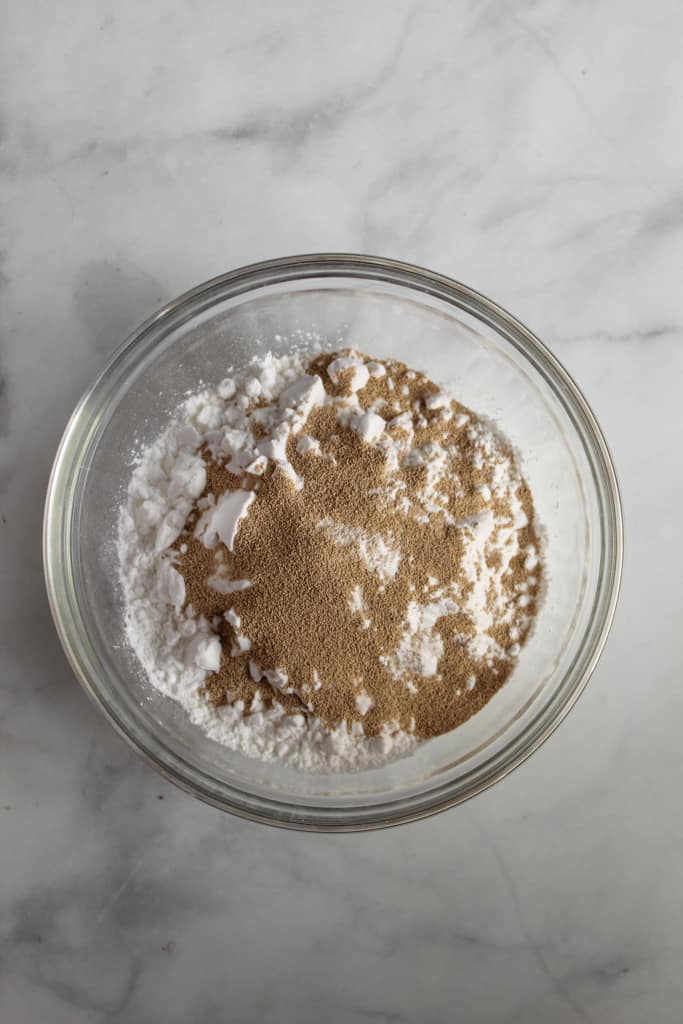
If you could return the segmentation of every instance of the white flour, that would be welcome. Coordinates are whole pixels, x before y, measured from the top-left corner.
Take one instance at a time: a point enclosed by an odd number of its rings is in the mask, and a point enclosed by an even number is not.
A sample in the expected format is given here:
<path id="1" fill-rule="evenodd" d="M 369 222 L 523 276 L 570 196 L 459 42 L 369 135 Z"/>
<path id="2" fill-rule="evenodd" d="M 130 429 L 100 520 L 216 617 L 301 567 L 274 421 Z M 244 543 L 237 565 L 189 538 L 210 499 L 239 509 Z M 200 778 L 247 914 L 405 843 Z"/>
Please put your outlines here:
<path id="1" fill-rule="evenodd" d="M 388 540 L 380 534 L 370 534 L 357 527 L 351 527 L 335 522 L 328 517 L 320 521 L 319 526 L 336 545 L 349 548 L 361 557 L 369 569 L 376 573 L 380 580 L 385 581 L 394 577 L 398 570 L 401 558 L 400 553 L 392 544 L 390 539 Z"/>
<path id="2" fill-rule="evenodd" d="M 199 690 L 208 674 L 219 670 L 222 646 L 210 623 L 185 606 L 185 582 L 175 568 L 173 547 L 207 482 L 201 447 L 224 459 L 231 472 L 259 475 L 272 463 L 289 476 L 297 490 L 305 486 L 286 456 L 289 437 L 297 435 L 297 450 L 320 454 L 319 442 L 302 433 L 310 411 L 321 404 L 336 404 L 338 421 L 383 452 L 387 467 L 425 466 L 425 486 L 414 509 L 418 518 L 438 515 L 468 538 L 463 566 L 471 589 L 424 587 L 427 592 L 409 606 L 399 647 L 381 659 L 397 681 L 411 689 L 411 677 L 436 675 L 444 645 L 436 628 L 439 618 L 460 611 L 475 625 L 475 635 L 462 638 L 472 656 L 488 665 L 494 656 L 517 656 L 519 644 L 502 653 L 486 631 L 496 618 L 511 623 L 513 614 L 503 589 L 503 576 L 519 551 L 518 531 L 526 521 L 515 491 L 520 479 L 512 462 L 500 456 L 494 434 L 478 423 L 467 428 L 481 464 L 487 460 L 496 465 L 492 484 L 484 498 L 500 496 L 512 507 L 512 520 L 497 521 L 489 510 L 456 523 L 438 486 L 447 470 L 447 452 L 434 443 L 415 448 L 412 415 L 403 413 L 387 424 L 377 412 L 362 408 L 356 394 L 370 378 L 384 373 L 384 366 L 345 355 L 329 366 L 331 378 L 350 373 L 352 396 L 344 401 L 327 397 L 320 378 L 304 374 L 305 359 L 297 354 L 278 358 L 268 354 L 243 372 L 188 397 L 159 438 L 143 451 L 131 476 L 126 503 L 120 510 L 118 544 L 127 638 L 152 686 L 180 703 L 194 723 L 212 739 L 244 755 L 308 771 L 331 772 L 368 769 L 411 751 L 419 740 L 387 723 L 381 736 L 366 737 L 361 722 L 331 730 L 313 715 L 289 714 L 276 701 L 267 709 L 261 700 L 253 700 L 246 716 L 242 702 L 215 708 Z M 393 539 L 323 518 L 318 527 L 337 545 L 363 560 L 384 586 L 397 575 L 402 556 Z M 240 489 L 202 499 L 195 534 L 207 546 L 232 548 L 242 519 L 248 516 L 254 493 Z M 295 692 L 282 669 L 265 672 L 252 660 L 249 674 L 286 694 Z M 250 588 L 251 580 L 231 579 L 221 565 L 209 584 L 224 595 Z M 405 513 L 412 507 L 399 480 L 382 495 L 387 504 Z M 428 408 L 447 420 L 453 415 L 448 394 L 431 395 Z M 350 594 L 349 609 L 369 628 L 361 587 Z M 225 616 L 235 629 L 236 651 L 250 651 L 250 638 L 239 635 L 240 618 L 230 611 Z M 362 716 L 372 707 L 372 699 L 361 689 L 355 703 Z M 525 552 L 527 568 L 533 569 L 539 556 L 531 545 Z M 262 428 L 256 442 L 250 427 L 255 420 Z M 254 399 L 263 399 L 270 404 L 254 410 Z M 324 684 L 315 672 L 315 689 Z"/>

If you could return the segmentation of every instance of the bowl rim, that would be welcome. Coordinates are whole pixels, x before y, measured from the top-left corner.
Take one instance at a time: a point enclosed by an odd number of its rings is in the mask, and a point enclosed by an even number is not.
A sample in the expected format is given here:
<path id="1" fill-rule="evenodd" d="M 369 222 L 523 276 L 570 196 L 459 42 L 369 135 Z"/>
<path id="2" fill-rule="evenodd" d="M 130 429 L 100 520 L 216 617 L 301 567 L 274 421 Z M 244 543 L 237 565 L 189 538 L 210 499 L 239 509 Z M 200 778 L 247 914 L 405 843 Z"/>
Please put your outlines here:
<path id="1" fill-rule="evenodd" d="M 445 275 L 409 263 L 383 257 L 345 253 L 310 253 L 267 260 L 246 265 L 205 281 L 162 306 L 122 341 L 75 407 L 59 443 L 48 485 L 43 522 L 43 563 L 48 598 L 57 633 L 69 663 L 81 685 L 119 735 L 169 781 L 207 803 L 247 819 L 275 826 L 307 831 L 338 832 L 364 831 L 397 825 L 428 817 L 473 797 L 508 775 L 545 742 L 567 715 L 587 685 L 602 652 L 615 615 L 623 568 L 623 516 L 617 477 L 607 443 L 590 406 L 571 376 L 544 343 L 516 317 L 481 293 Z M 88 439 L 102 407 L 97 395 L 115 378 L 125 378 L 126 359 L 147 340 L 150 351 L 163 337 L 158 328 L 178 326 L 222 300 L 274 284 L 311 278 L 346 277 L 388 282 L 434 296 L 483 320 L 523 355 L 544 378 L 565 409 L 587 455 L 601 501 L 602 613 L 587 651 L 579 650 L 584 662 L 572 686 L 540 711 L 526 730 L 477 767 L 468 785 L 467 774 L 422 793 L 372 805 L 344 808 L 295 804 L 279 799 L 252 796 L 224 783 L 207 785 L 204 774 L 170 750 L 157 738 L 135 734 L 126 726 L 97 680 L 92 678 L 83 655 L 83 640 L 67 610 L 79 606 L 71 582 L 68 535 L 73 509 L 67 484 L 76 478 L 81 464 L 77 457 L 88 450 Z"/>

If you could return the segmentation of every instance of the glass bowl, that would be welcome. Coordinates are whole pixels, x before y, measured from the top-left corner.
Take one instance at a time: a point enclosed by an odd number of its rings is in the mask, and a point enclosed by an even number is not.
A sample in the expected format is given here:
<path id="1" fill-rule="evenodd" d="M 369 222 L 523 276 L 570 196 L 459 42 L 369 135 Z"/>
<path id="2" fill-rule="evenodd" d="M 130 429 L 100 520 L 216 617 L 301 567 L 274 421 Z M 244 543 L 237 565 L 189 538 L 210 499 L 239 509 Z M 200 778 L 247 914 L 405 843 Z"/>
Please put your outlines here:
<path id="1" fill-rule="evenodd" d="M 466 286 L 429 271 L 390 260 L 363 256 L 324 254 L 278 259 L 243 268 L 206 282 L 159 310 L 126 340 L 76 408 L 59 447 L 48 490 L 44 528 L 44 555 L 48 595 L 63 647 L 80 682 L 119 733 L 169 780 L 213 805 L 260 822 L 311 830 L 360 830 L 397 824 L 435 813 L 476 794 L 510 772 L 545 740 L 577 700 L 598 660 L 614 614 L 622 565 L 622 522 L 616 478 L 606 444 L 590 408 L 565 370 L 537 338 L 510 314 Z M 230 363 L 238 367 L 259 351 L 286 351 L 293 337 L 314 349 L 356 346 L 378 358 L 398 358 L 454 390 L 459 401 L 496 420 L 519 451 L 546 538 L 546 591 L 536 625 L 511 677 L 485 708 L 456 730 L 423 744 L 408 757 L 364 773 L 312 775 L 246 758 L 208 739 L 176 703 L 155 691 L 143 676 L 124 636 L 115 544 L 117 513 L 131 473 L 129 452 L 154 439 L 187 391 L 223 378 Z"/>

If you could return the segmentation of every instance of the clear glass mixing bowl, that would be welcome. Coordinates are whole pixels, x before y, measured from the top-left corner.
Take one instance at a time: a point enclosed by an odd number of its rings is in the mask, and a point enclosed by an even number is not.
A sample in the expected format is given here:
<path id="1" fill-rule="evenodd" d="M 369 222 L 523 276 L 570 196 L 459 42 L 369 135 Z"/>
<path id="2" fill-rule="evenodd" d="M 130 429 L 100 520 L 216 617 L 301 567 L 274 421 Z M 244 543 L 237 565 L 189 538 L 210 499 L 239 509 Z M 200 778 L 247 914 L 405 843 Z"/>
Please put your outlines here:
<path id="1" fill-rule="evenodd" d="M 439 811 L 474 795 L 508 773 L 542 743 L 575 703 L 597 662 L 615 611 L 622 561 L 622 524 L 617 483 L 607 447 L 590 408 L 561 365 L 532 333 L 503 309 L 465 286 L 429 271 L 390 260 L 352 255 L 308 255 L 264 262 L 210 280 L 161 309 L 124 342 L 75 410 L 59 447 L 49 487 L 45 514 L 44 551 L 47 586 L 56 625 L 66 653 L 80 682 L 121 735 L 171 781 L 218 807 L 262 822 L 312 830 L 359 830 L 397 824 Z M 510 679 L 485 708 L 457 730 L 422 745 L 410 757 L 361 774 L 313 775 L 245 758 L 209 740 L 174 702 L 155 691 L 142 675 L 123 633 L 115 544 L 117 513 L 129 480 L 131 449 L 154 439 L 187 390 L 222 379 L 229 364 L 241 365 L 257 352 L 286 350 L 290 336 L 306 339 L 308 333 L 321 337 L 325 349 L 354 345 L 378 357 L 396 357 L 452 388 L 461 402 L 497 420 L 520 452 L 546 538 L 546 592 L 537 624 Z"/>

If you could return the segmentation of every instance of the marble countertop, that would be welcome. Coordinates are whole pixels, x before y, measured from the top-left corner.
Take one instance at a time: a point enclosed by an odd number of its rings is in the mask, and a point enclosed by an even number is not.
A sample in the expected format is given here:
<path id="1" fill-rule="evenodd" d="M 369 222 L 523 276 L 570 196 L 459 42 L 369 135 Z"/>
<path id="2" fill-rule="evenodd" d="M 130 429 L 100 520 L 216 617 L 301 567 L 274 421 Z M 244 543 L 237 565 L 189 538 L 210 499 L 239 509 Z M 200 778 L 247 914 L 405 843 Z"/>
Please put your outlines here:
<path id="1" fill-rule="evenodd" d="M 9 1024 L 118 1024 L 122 1022 L 394 1023 L 537 1024 L 679 1022 L 683 998 L 681 723 L 681 382 L 683 378 L 683 143 L 681 134 L 683 9 L 631 0 L 500 2 L 199 3 L 96 0 L 86 3 L 8 5 L 0 38 L 0 852 L 0 1019 Z M 271 830 L 223 815 L 168 786 L 115 736 L 74 682 L 53 630 L 42 583 L 40 539 L 42 504 L 51 460 L 72 405 L 123 335 L 160 304 L 209 276 L 260 258 L 321 249 L 370 252 L 418 262 L 469 283 L 513 311 L 548 342 L 585 390 L 612 446 L 623 489 L 627 550 L 622 600 L 608 646 L 585 696 L 552 739 L 511 777 L 466 805 L 419 824 L 367 835 L 319 836 Z"/>

